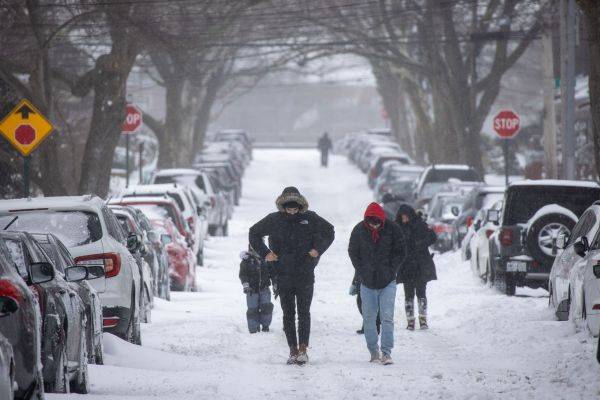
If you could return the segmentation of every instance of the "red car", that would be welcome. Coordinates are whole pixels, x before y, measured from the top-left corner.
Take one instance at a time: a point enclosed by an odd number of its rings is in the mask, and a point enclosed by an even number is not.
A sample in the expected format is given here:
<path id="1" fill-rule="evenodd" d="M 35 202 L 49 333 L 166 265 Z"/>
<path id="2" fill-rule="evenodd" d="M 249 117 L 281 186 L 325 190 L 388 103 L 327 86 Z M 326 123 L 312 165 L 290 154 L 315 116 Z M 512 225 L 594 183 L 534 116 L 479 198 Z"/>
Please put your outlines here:
<path id="1" fill-rule="evenodd" d="M 169 270 L 171 285 L 171 290 L 182 291 L 196 291 L 196 264 L 193 252 L 186 242 L 184 238 L 179 232 L 174 223 L 169 219 L 152 219 L 151 223 L 158 233 L 160 233 L 161 240 L 167 251 L 169 258 Z"/>

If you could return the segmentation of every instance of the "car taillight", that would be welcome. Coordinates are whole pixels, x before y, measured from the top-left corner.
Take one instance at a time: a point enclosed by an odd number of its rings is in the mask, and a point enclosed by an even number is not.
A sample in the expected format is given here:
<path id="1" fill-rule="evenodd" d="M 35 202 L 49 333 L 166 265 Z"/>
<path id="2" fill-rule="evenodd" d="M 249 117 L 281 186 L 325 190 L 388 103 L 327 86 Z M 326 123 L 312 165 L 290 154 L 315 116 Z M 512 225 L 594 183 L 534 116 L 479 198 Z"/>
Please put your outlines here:
<path id="1" fill-rule="evenodd" d="M 432 228 L 436 234 L 438 234 L 452 231 L 452 227 L 450 225 L 442 224 L 434 224 L 432 227 Z"/>
<path id="2" fill-rule="evenodd" d="M 23 300 L 23 295 L 21 291 L 15 284 L 8 280 L 0 280 L 0 296 L 6 297 L 10 297 L 19 303 Z"/>
<path id="3" fill-rule="evenodd" d="M 600 310 L 600 304 L 596 304 L 591 308 L 594 310 Z"/>
<path id="4" fill-rule="evenodd" d="M 104 253 L 100 254 L 97 254 L 81 256 L 75 258 L 75 263 L 79 265 L 103 265 L 105 272 L 105 277 L 110 278 L 118 275 L 120 271 L 121 267 L 121 262 L 120 255 L 116 253 Z"/>
<path id="5" fill-rule="evenodd" d="M 494 232 L 494 230 L 492 229 L 488 229 L 484 232 L 486 233 L 486 237 L 489 238 Z"/>
<path id="6" fill-rule="evenodd" d="M 112 328 L 118 325 L 120 318 L 118 317 L 104 317 L 103 320 L 103 327 L 106 328 Z"/>
<path id="7" fill-rule="evenodd" d="M 509 229 L 503 228 L 500 232 L 499 238 L 501 245 L 506 247 L 512 245 L 513 243 L 513 231 Z"/>
<path id="8" fill-rule="evenodd" d="M 471 226 L 473 222 L 473 218 L 472 216 L 468 216 L 466 220 L 466 226 L 469 227 Z M 489 235 L 488 236 L 489 238 Z"/>

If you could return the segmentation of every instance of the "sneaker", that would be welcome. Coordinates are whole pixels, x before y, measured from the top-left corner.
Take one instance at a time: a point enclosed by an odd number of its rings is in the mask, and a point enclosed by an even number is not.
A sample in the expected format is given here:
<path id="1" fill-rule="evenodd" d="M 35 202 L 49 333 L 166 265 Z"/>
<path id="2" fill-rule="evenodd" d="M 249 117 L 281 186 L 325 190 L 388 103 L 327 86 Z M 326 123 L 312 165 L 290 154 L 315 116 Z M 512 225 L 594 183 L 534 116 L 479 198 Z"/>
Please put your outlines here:
<path id="1" fill-rule="evenodd" d="M 413 318 L 409 318 L 407 321 L 407 330 L 414 331 L 415 329 L 415 319 Z"/>
<path id="2" fill-rule="evenodd" d="M 370 363 L 379 363 L 381 360 L 381 356 L 379 352 L 373 352 L 375 353 L 371 353 Z"/>
<path id="3" fill-rule="evenodd" d="M 288 365 L 292 365 L 297 363 L 298 351 L 299 350 L 295 348 L 291 348 L 290 350 L 290 354 L 288 359 L 287 362 Z"/>
<path id="4" fill-rule="evenodd" d="M 381 364 L 384 365 L 389 365 L 393 364 L 393 361 L 390 355 L 384 354 L 381 359 Z"/>
<path id="5" fill-rule="evenodd" d="M 306 364 L 309 360 L 307 353 L 307 346 L 303 344 L 301 344 L 299 348 L 299 350 L 298 354 L 296 358 L 296 363 L 300 365 L 302 365 Z"/>
<path id="6" fill-rule="evenodd" d="M 420 317 L 419 315 L 419 319 L 420 329 L 423 330 L 427 330 L 428 328 L 428 326 L 426 316 L 421 315 Z"/>

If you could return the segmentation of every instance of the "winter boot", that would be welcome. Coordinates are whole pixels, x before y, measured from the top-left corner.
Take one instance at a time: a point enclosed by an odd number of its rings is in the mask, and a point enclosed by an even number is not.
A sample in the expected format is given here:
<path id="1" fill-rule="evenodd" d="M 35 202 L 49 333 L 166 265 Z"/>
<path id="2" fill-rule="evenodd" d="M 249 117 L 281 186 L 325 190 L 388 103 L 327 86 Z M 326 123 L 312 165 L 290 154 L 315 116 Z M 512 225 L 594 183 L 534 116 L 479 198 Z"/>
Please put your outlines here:
<path id="1" fill-rule="evenodd" d="M 384 354 L 381 359 L 381 364 L 384 365 L 389 365 L 393 364 L 393 359 L 392 361 L 391 355 L 385 354 Z"/>
<path id="2" fill-rule="evenodd" d="M 269 332 L 269 326 L 262 326 L 262 332 Z"/>
<path id="3" fill-rule="evenodd" d="M 411 331 L 415 329 L 414 305 L 414 300 L 410 299 L 412 300 L 406 300 L 405 303 L 405 309 L 407 320 L 407 329 Z"/>
<path id="4" fill-rule="evenodd" d="M 424 330 L 428 329 L 427 318 L 427 299 L 425 298 L 421 298 L 418 300 L 419 312 L 419 319 L 420 329 Z"/>
<path id="5" fill-rule="evenodd" d="M 410 317 L 408 318 L 407 319 L 407 330 L 414 331 L 415 329 L 415 319 L 414 317 Z"/>
<path id="6" fill-rule="evenodd" d="M 379 363 L 381 360 L 381 354 L 377 351 L 378 352 L 371 353 L 370 363 Z"/>
<path id="7" fill-rule="evenodd" d="M 294 347 L 290 347 L 290 353 L 289 357 L 287 361 L 287 364 L 290 365 L 296 364 L 298 355 L 298 349 Z"/>
<path id="8" fill-rule="evenodd" d="M 300 344 L 298 354 L 296 358 L 296 363 L 300 365 L 304 365 L 305 364 L 309 361 L 307 353 L 307 345 L 303 344 Z"/>

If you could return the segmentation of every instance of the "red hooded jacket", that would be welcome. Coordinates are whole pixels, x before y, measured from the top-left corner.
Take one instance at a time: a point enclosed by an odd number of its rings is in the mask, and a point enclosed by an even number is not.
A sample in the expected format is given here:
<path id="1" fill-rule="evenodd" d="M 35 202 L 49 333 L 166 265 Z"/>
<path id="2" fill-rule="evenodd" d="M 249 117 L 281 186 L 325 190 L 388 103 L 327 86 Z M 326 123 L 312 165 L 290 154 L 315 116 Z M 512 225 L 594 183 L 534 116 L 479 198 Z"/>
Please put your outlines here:
<path id="1" fill-rule="evenodd" d="M 382 207 L 378 203 L 372 202 L 368 206 L 364 214 L 364 220 L 365 218 L 364 224 L 367 229 L 371 232 L 371 236 L 374 243 L 376 243 L 379 239 L 379 232 L 383 227 L 385 223 L 385 213 Z M 373 217 L 378 218 L 381 222 L 380 228 L 375 229 L 365 221 L 369 217 Z"/>

